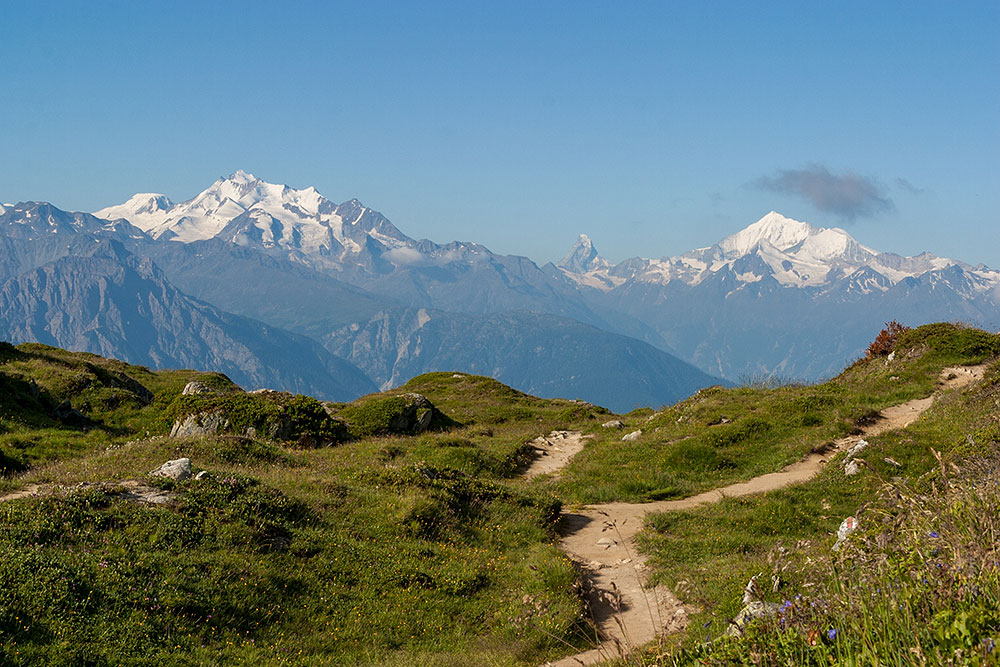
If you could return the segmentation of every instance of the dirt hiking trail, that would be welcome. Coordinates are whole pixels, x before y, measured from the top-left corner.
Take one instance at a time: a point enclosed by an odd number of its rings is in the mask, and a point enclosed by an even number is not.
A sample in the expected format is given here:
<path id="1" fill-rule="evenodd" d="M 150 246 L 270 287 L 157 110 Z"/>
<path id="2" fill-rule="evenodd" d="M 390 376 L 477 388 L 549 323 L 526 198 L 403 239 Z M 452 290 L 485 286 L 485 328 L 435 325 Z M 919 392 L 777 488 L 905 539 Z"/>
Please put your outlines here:
<path id="1" fill-rule="evenodd" d="M 646 563 L 635 547 L 634 537 L 642 529 L 646 513 L 685 509 L 721 501 L 724 497 L 736 497 L 769 491 L 806 481 L 816 475 L 829 459 L 863 439 L 908 426 L 930 407 L 940 392 L 966 386 L 982 378 L 986 364 L 978 366 L 945 368 L 941 374 L 937 390 L 930 396 L 883 409 L 876 420 L 860 428 L 860 433 L 835 440 L 832 445 L 778 471 L 681 499 L 646 503 L 617 502 L 590 506 L 563 514 L 561 548 L 586 569 L 590 582 L 589 603 L 591 613 L 603 640 L 596 648 L 549 663 L 547 667 L 569 667 L 592 664 L 627 654 L 630 648 L 642 646 L 658 636 L 685 629 L 689 610 L 668 590 L 658 587 L 654 590 L 644 586 Z M 559 432 L 564 451 L 583 450 L 583 436 L 578 432 Z"/>
<path id="2" fill-rule="evenodd" d="M 592 438 L 592 435 L 583 435 L 579 432 L 563 431 L 553 431 L 547 436 L 541 436 L 527 443 L 536 451 L 536 457 L 522 475 L 529 480 L 543 474 L 558 475 L 560 470 L 567 465 L 572 458 L 583 449 L 585 440 Z"/>

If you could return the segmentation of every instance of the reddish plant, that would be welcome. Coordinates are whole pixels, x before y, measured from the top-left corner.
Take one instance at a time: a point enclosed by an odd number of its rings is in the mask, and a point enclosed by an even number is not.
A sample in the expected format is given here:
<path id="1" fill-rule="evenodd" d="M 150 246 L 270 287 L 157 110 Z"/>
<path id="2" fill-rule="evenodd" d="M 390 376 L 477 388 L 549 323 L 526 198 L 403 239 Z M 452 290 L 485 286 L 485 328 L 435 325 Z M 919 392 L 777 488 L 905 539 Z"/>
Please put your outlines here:
<path id="1" fill-rule="evenodd" d="M 866 353 L 866 358 L 871 359 L 882 356 L 886 356 L 895 350 L 900 335 L 911 329 L 894 320 L 887 323 L 885 327 L 868 347 Z"/>

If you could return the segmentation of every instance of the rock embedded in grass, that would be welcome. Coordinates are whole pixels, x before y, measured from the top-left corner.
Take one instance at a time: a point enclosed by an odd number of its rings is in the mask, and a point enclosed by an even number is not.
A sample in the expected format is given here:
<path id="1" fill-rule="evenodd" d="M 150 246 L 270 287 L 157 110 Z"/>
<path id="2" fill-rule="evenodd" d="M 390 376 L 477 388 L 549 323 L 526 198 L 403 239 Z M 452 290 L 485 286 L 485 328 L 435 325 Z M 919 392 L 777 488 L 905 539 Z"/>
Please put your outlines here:
<path id="1" fill-rule="evenodd" d="M 181 458 L 167 461 L 158 468 L 150 473 L 151 476 L 168 478 L 178 481 L 185 480 L 191 476 L 191 462 L 189 458 Z"/>
<path id="2" fill-rule="evenodd" d="M 176 420 L 170 432 L 171 437 L 181 438 L 186 437 L 202 437 L 213 436 L 226 429 L 230 423 L 224 416 L 221 411 L 212 411 L 210 412 L 191 414 L 181 419 Z"/>
<path id="3" fill-rule="evenodd" d="M 214 392 L 209 386 L 202 382 L 196 380 L 188 383 L 182 390 L 181 395 L 190 395 L 209 394 Z"/>

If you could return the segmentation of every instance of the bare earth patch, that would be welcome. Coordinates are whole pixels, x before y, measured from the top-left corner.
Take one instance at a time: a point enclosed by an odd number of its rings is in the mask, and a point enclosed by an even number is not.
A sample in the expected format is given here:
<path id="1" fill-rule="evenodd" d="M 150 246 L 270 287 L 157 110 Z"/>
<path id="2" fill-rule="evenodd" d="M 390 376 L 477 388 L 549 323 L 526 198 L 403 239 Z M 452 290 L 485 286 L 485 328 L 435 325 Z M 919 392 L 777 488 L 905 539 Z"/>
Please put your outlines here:
<path id="1" fill-rule="evenodd" d="M 556 475 L 578 453 L 583 449 L 585 440 L 594 437 L 575 431 L 554 431 L 546 436 L 541 436 L 528 443 L 536 450 L 536 458 L 526 470 L 524 476 L 529 479 L 546 474 Z"/>

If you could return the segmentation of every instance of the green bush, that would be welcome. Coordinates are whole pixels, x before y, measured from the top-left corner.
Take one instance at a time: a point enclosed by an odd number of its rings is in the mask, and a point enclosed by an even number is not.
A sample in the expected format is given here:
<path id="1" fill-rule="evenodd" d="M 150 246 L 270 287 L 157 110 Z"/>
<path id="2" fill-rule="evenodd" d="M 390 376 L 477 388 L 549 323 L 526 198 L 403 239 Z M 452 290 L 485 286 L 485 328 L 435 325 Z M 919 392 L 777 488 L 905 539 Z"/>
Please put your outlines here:
<path id="1" fill-rule="evenodd" d="M 356 404 L 345 407 L 340 413 L 348 423 L 348 429 L 353 436 L 360 438 L 390 433 L 392 421 L 402 415 L 410 406 L 412 401 L 404 396 L 378 396 Z"/>

